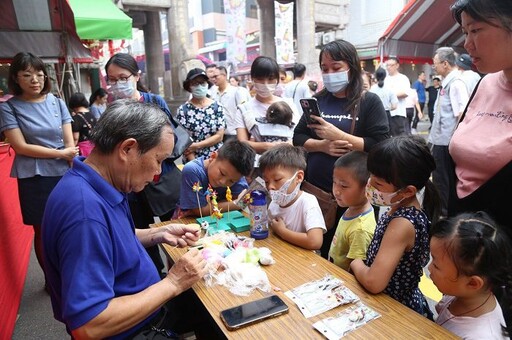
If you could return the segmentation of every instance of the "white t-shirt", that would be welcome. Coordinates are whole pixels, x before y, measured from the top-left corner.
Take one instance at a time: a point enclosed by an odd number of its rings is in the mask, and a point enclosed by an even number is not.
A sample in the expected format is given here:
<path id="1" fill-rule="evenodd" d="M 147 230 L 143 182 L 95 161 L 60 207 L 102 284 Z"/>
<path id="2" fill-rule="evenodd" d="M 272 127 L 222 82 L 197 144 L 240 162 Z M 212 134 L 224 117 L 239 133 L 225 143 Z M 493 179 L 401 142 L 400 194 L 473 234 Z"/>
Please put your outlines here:
<path id="1" fill-rule="evenodd" d="M 297 109 L 301 109 L 300 103 L 300 99 L 305 98 L 311 98 L 312 95 L 306 80 L 294 80 L 285 85 L 285 89 L 283 95 L 284 97 L 292 99 Z"/>
<path id="2" fill-rule="evenodd" d="M 406 93 L 411 86 L 411 84 L 407 76 L 400 73 L 393 76 L 389 75 L 384 79 L 385 86 L 392 90 L 395 94 L 402 93 Z M 405 97 L 403 98 L 398 98 L 398 102 L 397 109 L 390 111 L 391 116 L 401 116 L 406 117 Z"/>
<path id="3" fill-rule="evenodd" d="M 239 106 L 237 110 L 233 125 L 235 129 L 240 128 L 246 128 L 249 132 L 256 123 L 256 118 L 266 118 L 266 112 L 271 103 L 263 103 L 259 101 L 254 97 L 245 103 Z M 292 108 L 293 112 L 293 121 L 296 125 L 300 118 L 300 114 L 296 109 L 291 99 L 287 98 L 280 98 L 280 100 L 285 101 Z"/>
<path id="4" fill-rule="evenodd" d="M 236 135 L 236 130 L 234 126 L 237 106 L 249 100 L 250 97 L 247 91 L 243 91 L 242 88 L 232 86 L 228 84 L 222 95 L 219 91 L 218 86 L 212 87 L 212 99 L 216 100 L 217 102 L 221 103 L 224 108 L 224 114 L 227 126 L 225 133 L 227 135 Z"/>
<path id="5" fill-rule="evenodd" d="M 445 295 L 440 302 L 436 305 L 436 309 L 439 315 L 435 322 L 463 339 L 473 339 L 477 340 L 486 339 L 510 339 L 502 335 L 501 328 L 501 324 L 505 324 L 502 310 L 498 302 L 496 300 L 496 308 L 492 311 L 478 317 L 460 316 L 455 316 L 449 311 L 448 307 L 455 297 Z"/>
<path id="6" fill-rule="evenodd" d="M 309 230 L 315 228 L 322 228 L 324 233 L 326 232 L 325 222 L 319 205 L 316 197 L 308 193 L 302 192 L 298 199 L 289 207 L 283 208 L 273 202 L 270 203 L 268 211 L 269 211 L 269 218 L 281 217 L 283 219 L 287 229 L 297 232 L 305 233 Z"/>
<path id="7" fill-rule="evenodd" d="M 398 103 L 398 99 L 395 93 L 385 86 L 382 87 L 382 88 L 377 85 L 379 84 L 375 84 L 371 86 L 370 92 L 377 94 L 381 100 L 384 106 L 385 110 L 390 110 L 391 106 L 393 105 L 397 105 Z"/>
<path id="8" fill-rule="evenodd" d="M 471 70 L 466 70 L 461 73 L 460 79 L 461 78 L 462 79 L 466 86 L 468 92 L 468 96 L 470 96 L 480 79 L 481 78 L 479 74 Z"/>

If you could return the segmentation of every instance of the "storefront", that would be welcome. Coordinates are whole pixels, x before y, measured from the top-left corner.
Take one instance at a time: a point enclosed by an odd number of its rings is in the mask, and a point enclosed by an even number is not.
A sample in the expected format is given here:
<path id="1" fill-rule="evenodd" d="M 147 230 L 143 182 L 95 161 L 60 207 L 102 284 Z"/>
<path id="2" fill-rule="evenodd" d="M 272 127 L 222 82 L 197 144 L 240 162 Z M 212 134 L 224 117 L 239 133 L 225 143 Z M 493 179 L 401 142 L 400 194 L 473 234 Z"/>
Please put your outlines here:
<path id="1" fill-rule="evenodd" d="M 452 16 L 449 2 L 437 0 L 413 0 L 408 2 L 379 39 L 376 63 L 384 62 L 389 56 L 396 56 L 400 58 L 401 62 L 402 73 L 408 75 L 411 80 L 415 80 L 419 71 L 425 71 L 430 77 L 432 58 L 438 47 L 447 46 L 453 47 L 458 53 L 464 53 L 464 36 L 459 25 Z"/>

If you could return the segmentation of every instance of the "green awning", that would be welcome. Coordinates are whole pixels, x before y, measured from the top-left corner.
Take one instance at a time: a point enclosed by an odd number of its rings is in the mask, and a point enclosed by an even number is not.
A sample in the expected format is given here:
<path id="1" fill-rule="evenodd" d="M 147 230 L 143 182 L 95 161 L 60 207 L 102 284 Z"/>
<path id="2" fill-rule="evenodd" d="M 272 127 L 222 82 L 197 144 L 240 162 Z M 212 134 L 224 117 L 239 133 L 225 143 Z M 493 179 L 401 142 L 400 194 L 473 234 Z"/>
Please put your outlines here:
<path id="1" fill-rule="evenodd" d="M 82 39 L 108 40 L 123 39 L 132 39 L 132 19 L 122 11 L 110 0 L 68 0 L 74 14 L 76 29 L 78 36 Z"/>

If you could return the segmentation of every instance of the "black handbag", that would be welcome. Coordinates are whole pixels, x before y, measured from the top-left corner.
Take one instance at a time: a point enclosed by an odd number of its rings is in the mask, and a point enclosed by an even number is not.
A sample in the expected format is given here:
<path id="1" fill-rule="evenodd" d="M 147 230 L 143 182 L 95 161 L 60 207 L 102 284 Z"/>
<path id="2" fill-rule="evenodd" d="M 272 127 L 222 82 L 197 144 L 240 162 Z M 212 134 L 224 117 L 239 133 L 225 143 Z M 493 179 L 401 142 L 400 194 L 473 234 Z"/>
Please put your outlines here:
<path id="1" fill-rule="evenodd" d="M 165 160 L 169 163 L 169 168 L 165 172 L 161 174 L 158 181 L 149 183 L 144 189 L 143 193 L 147 200 L 149 206 L 152 211 L 154 216 L 162 216 L 173 211 L 176 207 L 179 200 L 182 177 L 181 171 L 177 168 L 175 164 L 169 160 Z"/>
<path id="2" fill-rule="evenodd" d="M 325 223 L 327 230 L 329 230 L 335 226 L 336 222 L 336 215 L 338 207 L 337 203 L 331 192 L 327 192 L 316 186 L 307 181 L 303 181 L 301 186 L 301 190 L 305 192 L 309 193 L 316 197 L 323 215 Z"/>
<path id="3" fill-rule="evenodd" d="M 174 160 L 180 157 L 185 151 L 193 142 L 193 141 L 187 129 L 186 129 L 181 125 L 177 122 L 176 122 L 172 116 L 170 116 L 170 120 L 173 127 L 175 138 L 174 148 L 172 154 L 168 157 L 173 160 Z"/>
<path id="4" fill-rule="evenodd" d="M 178 159 L 193 142 L 193 141 L 188 130 L 178 123 L 171 114 L 168 116 L 171 122 L 175 136 L 174 141 L 174 148 L 172 153 L 169 157 L 170 160 L 174 160 Z M 153 104 L 158 106 L 158 102 L 156 100 L 155 96 L 152 96 L 151 99 Z"/>

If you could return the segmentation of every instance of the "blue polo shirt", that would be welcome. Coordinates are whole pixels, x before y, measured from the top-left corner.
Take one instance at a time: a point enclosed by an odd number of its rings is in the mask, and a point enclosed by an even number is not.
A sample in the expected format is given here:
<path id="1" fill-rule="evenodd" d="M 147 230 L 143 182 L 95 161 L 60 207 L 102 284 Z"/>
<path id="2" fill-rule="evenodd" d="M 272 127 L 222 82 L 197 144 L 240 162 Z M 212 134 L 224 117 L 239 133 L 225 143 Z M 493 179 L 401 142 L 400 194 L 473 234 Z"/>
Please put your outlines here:
<path id="1" fill-rule="evenodd" d="M 83 163 L 84 157 L 74 159 L 72 168 L 61 179 L 49 197 L 42 224 L 44 255 L 47 279 L 51 289 L 51 299 L 55 318 L 66 324 L 68 332 L 84 325 L 102 312 L 113 298 L 137 293 L 160 281 L 156 268 L 136 235 L 126 195 L 119 192 L 90 167 Z M 117 339 L 123 338 L 148 322 L 153 315 L 135 327 L 112 338 Z"/>

